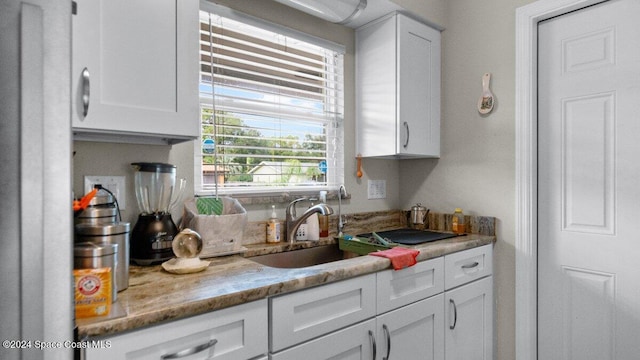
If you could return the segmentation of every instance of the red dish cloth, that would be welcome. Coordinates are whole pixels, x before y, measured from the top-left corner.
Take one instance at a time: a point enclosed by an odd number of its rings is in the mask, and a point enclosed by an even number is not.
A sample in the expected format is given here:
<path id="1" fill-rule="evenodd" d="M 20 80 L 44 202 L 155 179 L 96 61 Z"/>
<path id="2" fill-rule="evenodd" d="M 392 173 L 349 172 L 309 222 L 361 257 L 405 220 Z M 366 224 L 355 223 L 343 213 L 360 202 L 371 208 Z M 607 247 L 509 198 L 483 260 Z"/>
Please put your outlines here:
<path id="1" fill-rule="evenodd" d="M 380 251 L 369 253 L 369 255 L 384 257 L 390 259 L 394 270 L 398 270 L 415 265 L 417 263 L 416 258 L 420 252 L 416 250 L 400 247 L 395 247 L 388 250 Z"/>

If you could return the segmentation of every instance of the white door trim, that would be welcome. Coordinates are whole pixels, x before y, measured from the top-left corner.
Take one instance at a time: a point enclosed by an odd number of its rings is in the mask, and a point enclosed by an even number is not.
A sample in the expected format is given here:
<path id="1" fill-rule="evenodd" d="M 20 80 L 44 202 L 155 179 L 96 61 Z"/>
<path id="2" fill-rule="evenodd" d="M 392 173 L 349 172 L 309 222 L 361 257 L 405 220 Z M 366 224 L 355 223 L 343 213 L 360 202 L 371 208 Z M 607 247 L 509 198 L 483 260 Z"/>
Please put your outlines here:
<path id="1" fill-rule="evenodd" d="M 516 9 L 516 161 L 516 303 L 516 360 L 537 360 L 537 355 L 537 95 L 537 25 L 540 21 L 604 1 L 605 0 L 541 0 Z"/>

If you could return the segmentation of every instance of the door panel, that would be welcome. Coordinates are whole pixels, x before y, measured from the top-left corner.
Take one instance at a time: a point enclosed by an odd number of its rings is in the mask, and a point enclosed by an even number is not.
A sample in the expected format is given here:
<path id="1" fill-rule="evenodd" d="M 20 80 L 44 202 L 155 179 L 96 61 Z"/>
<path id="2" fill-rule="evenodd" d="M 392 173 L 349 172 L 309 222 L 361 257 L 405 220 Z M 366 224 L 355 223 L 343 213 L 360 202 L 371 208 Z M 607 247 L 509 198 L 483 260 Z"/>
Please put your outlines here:
<path id="1" fill-rule="evenodd" d="M 636 262 L 640 253 L 640 223 L 636 220 L 640 210 L 640 167 L 637 163 L 640 150 L 637 140 L 640 136 L 640 38 L 640 2 L 633 0 L 612 0 L 543 22 L 539 25 L 538 86 L 538 357 L 545 360 L 564 359 L 634 359 L 640 351 L 640 342 L 636 340 L 640 330 L 640 267 Z"/>
<path id="2" fill-rule="evenodd" d="M 378 317 L 377 322 L 377 332 L 378 350 L 382 359 L 415 360 L 444 360 L 444 295 L 440 294 L 392 311 Z"/>
<path id="3" fill-rule="evenodd" d="M 562 230 L 613 235 L 615 182 L 609 180 L 614 179 L 614 160 L 615 138 L 613 132 L 615 92 L 605 93 L 562 99 L 561 171 L 561 187 L 564 191 L 561 208 L 563 221 Z"/>
<path id="4" fill-rule="evenodd" d="M 493 277 L 490 276 L 445 292 L 445 360 L 454 360 L 473 359 L 478 360 L 493 360 Z"/>

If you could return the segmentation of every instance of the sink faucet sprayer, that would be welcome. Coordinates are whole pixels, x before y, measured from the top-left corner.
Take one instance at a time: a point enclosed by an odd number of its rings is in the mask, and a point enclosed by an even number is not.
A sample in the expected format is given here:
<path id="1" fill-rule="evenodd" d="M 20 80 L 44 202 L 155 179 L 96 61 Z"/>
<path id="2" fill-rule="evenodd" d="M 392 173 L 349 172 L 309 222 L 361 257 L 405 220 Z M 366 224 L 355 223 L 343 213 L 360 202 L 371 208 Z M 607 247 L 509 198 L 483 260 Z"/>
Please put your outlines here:
<path id="1" fill-rule="evenodd" d="M 313 206 L 308 209 L 297 219 L 295 203 L 305 200 L 310 200 L 307 198 L 299 198 L 290 202 L 286 209 L 286 224 L 287 240 L 290 246 L 292 246 L 295 239 L 296 233 L 299 226 L 310 216 L 315 213 L 318 213 L 322 215 L 329 215 L 333 214 L 333 209 L 326 204 L 322 203 Z"/>
<path id="2" fill-rule="evenodd" d="M 343 230 L 346 223 L 343 219 L 341 211 L 341 200 L 343 197 L 343 192 L 346 199 L 348 195 L 346 189 L 345 185 L 340 185 L 339 189 L 338 190 L 338 198 L 339 206 L 338 213 L 337 232 L 337 236 L 340 237 L 343 235 Z"/>

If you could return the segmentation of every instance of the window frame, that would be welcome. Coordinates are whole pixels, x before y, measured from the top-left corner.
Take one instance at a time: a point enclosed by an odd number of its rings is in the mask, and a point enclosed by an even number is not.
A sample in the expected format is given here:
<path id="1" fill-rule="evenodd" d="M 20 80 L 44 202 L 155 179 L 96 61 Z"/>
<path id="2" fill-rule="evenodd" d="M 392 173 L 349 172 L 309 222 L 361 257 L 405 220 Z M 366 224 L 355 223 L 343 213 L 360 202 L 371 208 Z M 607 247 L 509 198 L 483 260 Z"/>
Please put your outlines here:
<path id="1" fill-rule="evenodd" d="M 201 196 L 221 195 L 225 196 L 238 195 L 243 197 L 266 196 L 271 196 L 284 193 L 293 195 L 316 194 L 322 190 L 337 190 L 344 182 L 344 94 L 344 76 L 341 85 L 342 93 L 338 100 L 340 106 L 342 110 L 338 119 L 326 126 L 334 125 L 332 137 L 339 143 L 330 150 L 327 144 L 326 161 L 334 162 L 331 180 L 327 179 L 327 184 L 319 185 L 292 186 L 288 185 L 280 186 L 254 187 L 228 187 L 214 186 L 212 190 L 204 189 L 203 179 L 204 175 L 202 160 L 203 156 L 202 147 L 203 140 L 201 111 L 199 111 L 199 135 L 194 145 L 194 186 L 195 194 Z M 334 42 L 292 29 L 283 25 L 277 24 L 216 4 L 203 0 L 200 3 L 200 10 L 208 12 L 266 30 L 274 32 L 319 46 L 331 51 L 338 53 L 342 56 L 342 68 L 344 71 L 344 56 L 346 52 L 345 46 Z"/>

